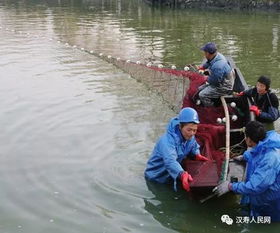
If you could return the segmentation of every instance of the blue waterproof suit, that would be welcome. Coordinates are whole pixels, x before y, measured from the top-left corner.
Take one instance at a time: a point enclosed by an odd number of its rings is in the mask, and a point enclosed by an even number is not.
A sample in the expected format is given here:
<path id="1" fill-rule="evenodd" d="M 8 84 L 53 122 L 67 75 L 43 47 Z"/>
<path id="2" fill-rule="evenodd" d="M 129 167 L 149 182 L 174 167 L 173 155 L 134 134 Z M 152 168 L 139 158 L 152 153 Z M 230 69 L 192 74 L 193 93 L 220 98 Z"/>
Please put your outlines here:
<path id="1" fill-rule="evenodd" d="M 217 54 L 212 60 L 208 60 L 207 62 L 203 64 L 203 68 L 208 69 L 209 69 L 210 73 L 207 79 L 207 83 L 199 87 L 199 98 L 205 107 L 206 106 L 213 106 L 214 104 L 212 100 L 214 98 L 220 98 L 220 96 L 232 94 L 232 92 L 234 81 L 235 74 L 234 71 L 226 59 L 222 54 L 218 53 Z"/>
<path id="2" fill-rule="evenodd" d="M 271 221 L 280 221 L 280 134 L 279 134 L 273 130 L 267 132 L 267 136 L 264 140 L 259 142 L 255 147 L 248 151 L 246 151 L 243 155 L 248 164 L 246 181 L 242 182 L 232 183 L 232 191 L 245 195 L 249 203 L 251 208 L 251 212 L 253 216 L 271 216 Z"/>
<path id="3" fill-rule="evenodd" d="M 233 83 L 232 82 L 231 77 L 229 77 L 232 70 L 232 69 L 227 60 L 221 53 L 217 53 L 217 55 L 211 60 L 203 64 L 203 68 L 208 69 L 210 70 L 210 74 L 208 77 L 207 82 L 211 85 L 217 87 L 222 87 L 229 90 L 232 90 Z"/>
<path id="4" fill-rule="evenodd" d="M 194 156 L 200 153 L 199 149 L 199 145 L 193 136 L 189 141 L 184 139 L 179 128 L 179 121 L 177 117 L 170 120 L 168 125 L 166 133 L 162 136 L 161 136 L 156 144 L 152 153 L 147 163 L 147 166 L 145 172 L 145 177 L 149 180 L 154 181 L 160 183 L 167 183 L 173 180 L 174 182 L 174 188 L 176 191 L 176 180 L 180 174 L 184 171 L 180 164 L 185 157 L 190 156 Z"/>

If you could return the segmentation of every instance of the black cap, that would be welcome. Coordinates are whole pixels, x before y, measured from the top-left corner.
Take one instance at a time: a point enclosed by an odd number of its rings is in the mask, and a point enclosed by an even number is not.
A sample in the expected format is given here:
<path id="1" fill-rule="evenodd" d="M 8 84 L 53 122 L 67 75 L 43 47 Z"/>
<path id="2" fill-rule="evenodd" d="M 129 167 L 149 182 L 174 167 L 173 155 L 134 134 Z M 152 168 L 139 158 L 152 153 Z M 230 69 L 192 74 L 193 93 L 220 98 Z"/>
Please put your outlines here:
<path id="1" fill-rule="evenodd" d="M 271 81 L 269 77 L 264 76 L 260 76 L 258 80 L 258 82 L 259 82 L 265 85 L 266 86 L 266 90 L 268 90 L 270 87 Z"/>

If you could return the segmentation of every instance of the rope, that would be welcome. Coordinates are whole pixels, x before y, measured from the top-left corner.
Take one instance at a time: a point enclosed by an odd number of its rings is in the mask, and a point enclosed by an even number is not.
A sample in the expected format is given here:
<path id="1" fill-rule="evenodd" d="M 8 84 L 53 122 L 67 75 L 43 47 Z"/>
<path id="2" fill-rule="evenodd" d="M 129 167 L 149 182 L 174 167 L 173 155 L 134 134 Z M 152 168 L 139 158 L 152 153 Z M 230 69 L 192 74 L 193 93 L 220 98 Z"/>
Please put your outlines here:
<path id="1" fill-rule="evenodd" d="M 244 145 L 243 147 L 243 142 L 245 141 L 245 137 L 242 141 L 236 144 L 231 146 L 230 149 L 230 158 L 233 158 L 242 154 L 246 148 L 245 147 Z M 226 151 L 226 147 L 223 147 L 219 148 L 219 150 L 224 152 Z"/>

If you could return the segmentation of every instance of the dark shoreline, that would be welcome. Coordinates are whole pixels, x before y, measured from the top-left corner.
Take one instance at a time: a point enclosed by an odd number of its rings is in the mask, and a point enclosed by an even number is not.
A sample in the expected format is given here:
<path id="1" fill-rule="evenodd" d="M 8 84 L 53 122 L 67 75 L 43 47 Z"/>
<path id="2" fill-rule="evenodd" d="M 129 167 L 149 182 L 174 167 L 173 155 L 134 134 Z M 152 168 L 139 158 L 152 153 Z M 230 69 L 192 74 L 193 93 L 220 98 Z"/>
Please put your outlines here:
<path id="1" fill-rule="evenodd" d="M 143 1 L 151 5 L 158 6 L 163 6 L 173 8 L 190 9 L 188 8 L 207 9 L 223 9 L 228 10 L 232 9 L 243 10 L 252 10 L 275 11 L 280 11 L 280 0 L 248 0 L 246 1 L 242 0 L 145 0 Z"/>

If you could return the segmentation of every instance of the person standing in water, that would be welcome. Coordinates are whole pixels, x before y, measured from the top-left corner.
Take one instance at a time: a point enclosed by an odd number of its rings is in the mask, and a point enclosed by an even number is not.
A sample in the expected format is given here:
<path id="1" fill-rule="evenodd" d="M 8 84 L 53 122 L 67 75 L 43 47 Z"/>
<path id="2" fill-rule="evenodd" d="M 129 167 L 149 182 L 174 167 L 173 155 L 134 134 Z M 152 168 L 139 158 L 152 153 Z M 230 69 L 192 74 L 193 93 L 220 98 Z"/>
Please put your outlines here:
<path id="1" fill-rule="evenodd" d="M 273 130 L 266 132 L 263 124 L 257 121 L 251 121 L 246 125 L 245 132 L 245 141 L 249 149 L 242 155 L 235 158 L 236 160 L 248 162 L 247 163 L 246 181 L 232 183 L 228 181 L 223 182 L 216 187 L 213 191 L 219 196 L 231 191 L 238 194 L 242 194 L 246 201 L 241 204 L 248 204 L 250 208 L 250 217 L 267 216 L 271 216 L 271 221 L 280 222 L 280 134 Z"/>
<path id="2" fill-rule="evenodd" d="M 167 127 L 167 130 L 163 136 L 161 136 L 156 144 L 147 164 L 145 172 L 145 179 L 159 183 L 169 183 L 173 181 L 174 186 L 174 190 L 177 190 L 176 185 L 177 180 L 181 181 L 184 189 L 190 192 L 190 187 L 189 183 L 193 180 L 190 174 L 181 167 L 181 161 L 187 157 L 201 161 L 208 161 L 208 159 L 200 154 L 200 147 L 195 138 L 195 136 L 199 122 L 198 114 L 193 108 L 187 107 L 182 109 L 177 117 L 171 119 Z"/>

